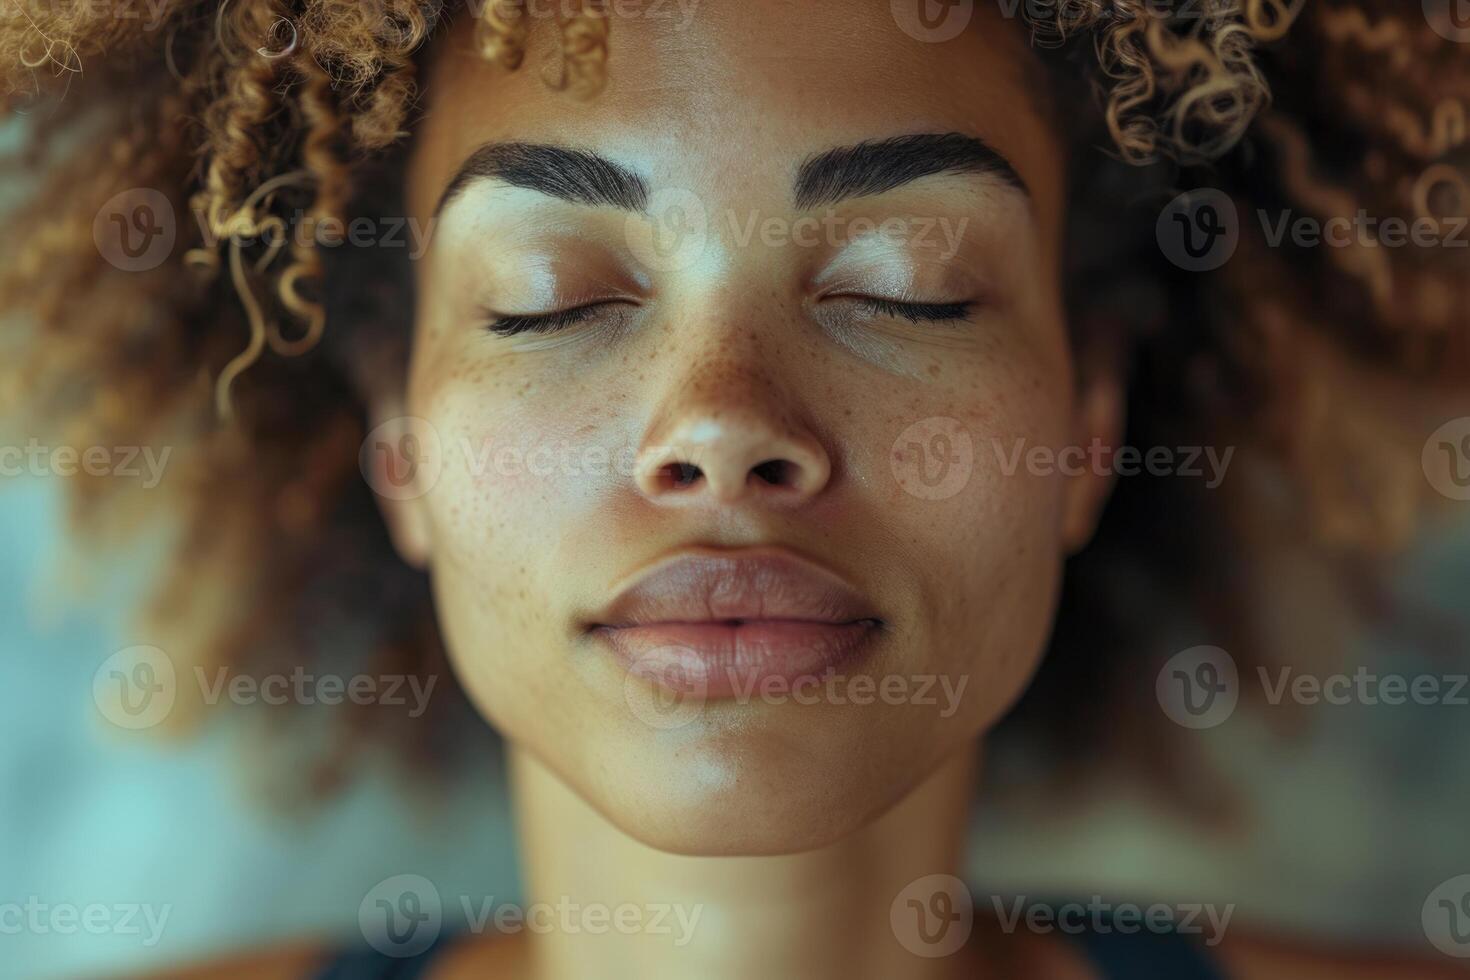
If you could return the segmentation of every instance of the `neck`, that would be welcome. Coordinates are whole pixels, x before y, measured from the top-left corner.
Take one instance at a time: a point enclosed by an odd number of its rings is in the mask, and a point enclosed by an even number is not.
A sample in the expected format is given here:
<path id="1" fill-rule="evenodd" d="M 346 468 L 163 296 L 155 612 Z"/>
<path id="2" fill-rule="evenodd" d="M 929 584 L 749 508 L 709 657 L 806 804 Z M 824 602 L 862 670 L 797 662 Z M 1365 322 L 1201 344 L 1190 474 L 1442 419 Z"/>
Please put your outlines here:
<path id="1" fill-rule="evenodd" d="M 612 825 L 541 764 L 513 748 L 511 762 L 528 910 L 540 902 L 552 908 L 553 929 L 533 931 L 526 939 L 531 975 L 540 980 L 570 977 L 645 978 L 800 976 L 809 980 L 909 977 L 915 980 L 949 980 L 969 969 L 967 956 L 920 958 L 904 947 L 889 919 L 892 902 L 911 881 L 940 872 L 962 877 L 963 846 L 979 751 L 974 747 L 947 762 L 883 816 L 847 838 L 819 850 L 777 857 L 694 857 L 668 854 L 641 844 Z M 594 932 L 593 910 L 603 918 Z M 564 929 L 565 921 L 584 924 Z"/>

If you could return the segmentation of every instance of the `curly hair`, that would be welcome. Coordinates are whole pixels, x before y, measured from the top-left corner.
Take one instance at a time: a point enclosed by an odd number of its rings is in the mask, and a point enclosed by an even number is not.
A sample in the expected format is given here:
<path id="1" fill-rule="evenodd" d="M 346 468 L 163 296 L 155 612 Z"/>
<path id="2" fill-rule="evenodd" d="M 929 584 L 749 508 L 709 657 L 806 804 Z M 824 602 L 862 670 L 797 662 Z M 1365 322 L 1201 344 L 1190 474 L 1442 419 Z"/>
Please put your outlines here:
<path id="1" fill-rule="evenodd" d="M 0 81 L 20 138 L 8 161 L 18 193 L 0 267 L 0 303 L 21 339 L 0 384 L 0 411 L 80 445 L 185 446 L 163 490 L 180 532 L 148 616 L 150 638 L 191 662 L 265 671 L 276 665 L 331 663 L 380 672 L 448 673 L 423 577 L 394 558 L 357 460 L 369 419 L 363 393 L 364 349 L 383 359 L 407 355 L 405 270 L 385 249 L 323 248 L 313 227 L 395 212 L 425 42 L 452 17 L 475 16 L 475 51 L 511 70 L 524 65 L 532 14 L 523 0 L 484 0 L 459 13 L 441 0 L 162 0 L 131 18 L 95 4 L 0 0 Z M 1103 704 L 1126 709 L 1143 659 L 1159 651 L 1139 625 L 1139 606 L 1180 595 L 1223 635 L 1242 630 L 1239 568 L 1199 558 L 1269 507 L 1350 557 L 1403 542 L 1424 489 L 1418 460 L 1334 368 L 1346 363 L 1428 385 L 1463 376 L 1470 277 L 1454 249 L 1388 249 L 1362 239 L 1335 249 L 1274 248 L 1246 222 L 1235 258 L 1213 275 L 1185 275 L 1164 261 L 1152 230 L 1159 203 L 1200 174 L 1244 208 L 1275 209 L 1325 219 L 1368 214 L 1429 220 L 1445 234 L 1470 203 L 1465 177 L 1470 51 L 1388 0 L 1047 0 L 1022 5 L 1035 47 L 1061 84 L 1090 87 L 1094 109 L 1063 122 L 1095 165 L 1073 167 L 1068 310 L 1079 338 L 1101 338 L 1133 382 L 1129 442 L 1144 445 L 1190 433 L 1194 442 L 1236 445 L 1278 480 L 1242 506 L 1235 494 L 1205 497 L 1144 477 L 1120 487 L 1095 544 L 1072 564 L 1054 650 L 1017 717 L 1048 715 L 1047 732 L 1099 747 Z M 616 67 L 611 15 L 599 0 L 564 0 L 554 5 L 560 39 L 544 78 L 572 99 L 592 99 Z M 165 262 L 138 269 L 105 254 L 97 224 L 142 202 L 186 215 Z M 319 790 L 342 780 L 353 748 L 374 737 L 431 758 L 443 755 L 453 723 L 398 733 L 350 714 L 349 731 L 304 771 Z M 129 523 L 144 499 L 118 479 L 78 476 L 72 498 L 75 521 L 93 535 Z M 463 701 L 438 717 L 467 717 Z"/>

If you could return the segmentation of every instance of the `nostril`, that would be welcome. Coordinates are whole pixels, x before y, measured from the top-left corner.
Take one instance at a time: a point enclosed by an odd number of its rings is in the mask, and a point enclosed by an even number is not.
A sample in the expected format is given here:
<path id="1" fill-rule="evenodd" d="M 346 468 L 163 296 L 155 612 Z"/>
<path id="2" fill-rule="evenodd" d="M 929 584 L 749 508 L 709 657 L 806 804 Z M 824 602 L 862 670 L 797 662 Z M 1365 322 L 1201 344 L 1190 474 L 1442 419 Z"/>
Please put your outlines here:
<path id="1" fill-rule="evenodd" d="M 703 474 L 700 468 L 694 464 L 682 462 L 668 463 L 660 469 L 659 480 L 666 488 L 675 489 L 682 489 L 687 488 L 699 481 Z"/>
<path id="2" fill-rule="evenodd" d="M 791 479 L 793 466 L 789 461 L 780 459 L 771 459 L 758 464 L 752 469 L 752 473 L 759 479 L 768 484 L 776 486 L 786 485 Z"/>
<path id="3" fill-rule="evenodd" d="M 786 436 L 758 418 L 736 420 L 739 425 L 697 417 L 680 426 L 658 430 L 659 441 L 648 440 L 637 454 L 633 481 L 639 494 L 649 501 L 674 506 L 732 505 L 737 503 L 786 507 L 796 506 L 820 493 L 830 477 L 830 462 L 820 443 L 801 434 Z"/>

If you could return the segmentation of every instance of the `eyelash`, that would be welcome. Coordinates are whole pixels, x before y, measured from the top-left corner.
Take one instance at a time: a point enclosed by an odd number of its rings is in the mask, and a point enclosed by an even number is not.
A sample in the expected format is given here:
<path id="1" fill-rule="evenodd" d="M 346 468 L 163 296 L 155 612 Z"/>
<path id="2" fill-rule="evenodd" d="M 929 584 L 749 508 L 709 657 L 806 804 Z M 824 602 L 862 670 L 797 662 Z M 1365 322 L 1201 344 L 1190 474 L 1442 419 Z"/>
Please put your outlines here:
<path id="1" fill-rule="evenodd" d="M 858 297 L 857 301 L 860 308 L 869 313 L 905 319 L 912 323 L 918 323 L 922 321 L 951 321 L 964 319 L 969 315 L 973 304 L 967 301 L 948 303 L 906 302 L 874 297 Z"/>
<path id="2" fill-rule="evenodd" d="M 582 306 L 543 314 L 508 315 L 496 318 L 487 326 L 490 331 L 502 336 L 552 333 L 585 321 L 593 317 L 598 309 L 611 304 L 593 303 Z M 912 323 L 963 320 L 970 314 L 972 304 L 968 302 L 942 303 L 906 302 L 874 297 L 857 297 L 857 305 L 867 313 L 905 319 Z"/>
<path id="3" fill-rule="evenodd" d="M 600 307 L 610 305 L 605 303 L 594 303 L 544 314 L 510 315 L 495 318 L 487 328 L 492 332 L 502 336 L 551 333 L 590 319 Z"/>

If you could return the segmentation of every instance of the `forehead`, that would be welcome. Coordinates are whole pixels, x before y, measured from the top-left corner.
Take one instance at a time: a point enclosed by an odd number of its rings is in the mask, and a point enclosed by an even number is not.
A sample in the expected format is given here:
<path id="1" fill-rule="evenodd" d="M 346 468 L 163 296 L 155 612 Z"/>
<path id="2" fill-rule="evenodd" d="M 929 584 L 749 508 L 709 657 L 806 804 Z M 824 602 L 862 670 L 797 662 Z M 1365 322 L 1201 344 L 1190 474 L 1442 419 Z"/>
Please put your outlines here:
<path id="1" fill-rule="evenodd" d="M 426 113 L 418 128 L 408 190 L 416 213 L 429 213 L 451 175 L 472 151 L 488 141 L 513 140 L 586 146 L 648 174 L 652 185 L 706 182 L 727 191 L 757 193 L 778 183 L 784 192 L 802 159 L 832 147 L 912 132 L 961 132 L 981 137 L 1008 158 L 1032 190 L 1038 218 L 1045 227 L 1060 211 L 1061 142 L 1052 127 L 1045 73 L 1028 45 L 1023 25 L 981 2 L 956 36 L 938 41 L 918 23 L 901 23 L 891 3 L 763 0 L 693 0 L 661 2 L 611 3 L 609 81 L 599 96 L 582 103 L 548 86 L 542 73 L 555 73 L 560 44 L 551 4 L 531 4 L 532 25 L 524 67 L 514 73 L 483 62 L 471 45 L 472 19 L 462 15 L 431 49 L 425 81 Z"/>

